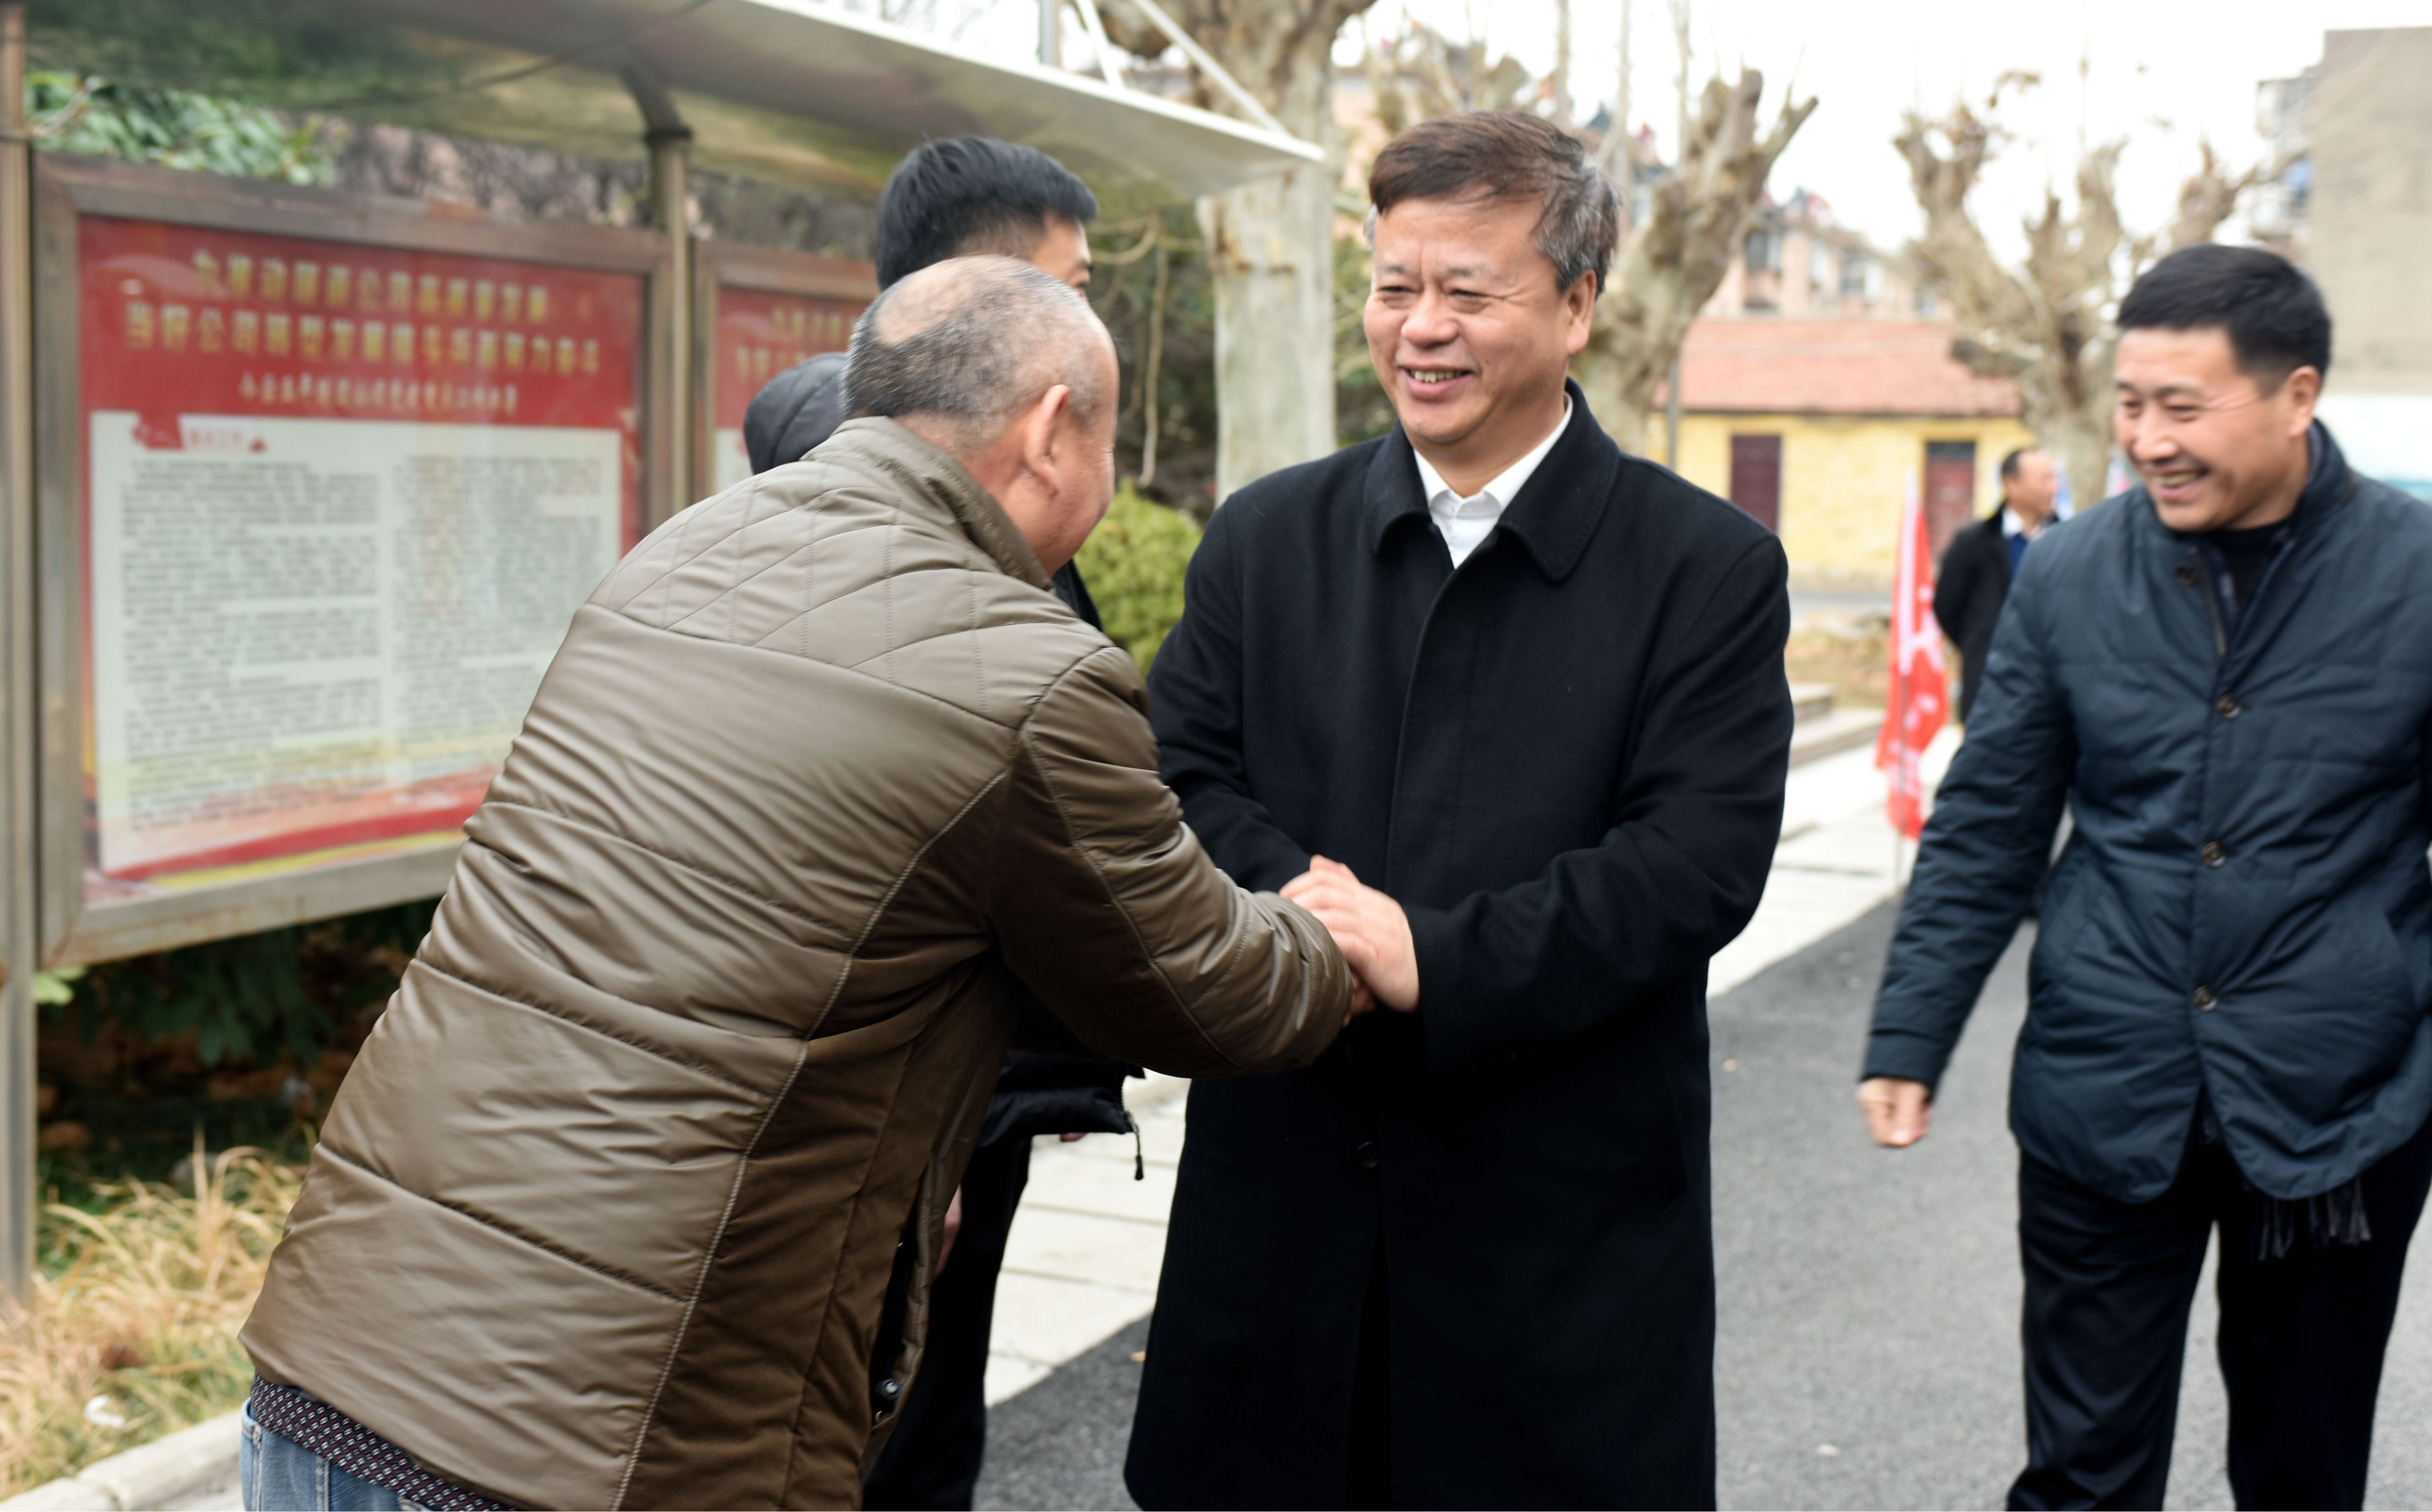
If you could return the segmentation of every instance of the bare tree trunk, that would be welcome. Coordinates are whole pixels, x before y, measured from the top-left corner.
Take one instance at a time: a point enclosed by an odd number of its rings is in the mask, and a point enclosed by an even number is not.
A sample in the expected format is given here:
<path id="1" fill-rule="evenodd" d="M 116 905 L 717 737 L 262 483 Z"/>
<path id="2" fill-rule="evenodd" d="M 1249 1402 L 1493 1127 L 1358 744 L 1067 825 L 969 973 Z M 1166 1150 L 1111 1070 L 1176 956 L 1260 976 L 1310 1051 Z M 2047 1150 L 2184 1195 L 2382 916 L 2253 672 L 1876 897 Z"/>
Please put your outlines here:
<path id="1" fill-rule="evenodd" d="M 1573 20 L 1571 0 L 1557 0 L 1556 16 L 1556 51 L 1551 81 L 1555 123 L 1567 131 L 1574 126 L 1574 107 L 1571 89 Z"/>
<path id="2" fill-rule="evenodd" d="M 1217 395 L 1217 500 L 1278 468 L 1326 455 L 1337 447 L 1333 363 L 1333 224 L 1336 186 L 1343 171 L 1343 147 L 1330 117 L 1330 28 L 1313 47 L 1314 64 L 1294 59 L 1284 93 L 1243 80 L 1290 130 L 1326 149 L 1326 160 L 1199 200 L 1198 210 L 1215 296 L 1215 358 Z"/>
<path id="3" fill-rule="evenodd" d="M 1756 122 L 1764 86 L 1761 73 L 1744 69 L 1736 87 L 1710 80 L 1686 135 L 1680 171 L 1656 185 L 1647 222 L 1630 242 L 1599 303 L 1589 345 L 1573 367 L 1597 420 L 1624 450 L 1644 453 L 1655 390 L 1671 370 L 1690 324 L 1721 284 L 1744 229 L 1763 193 L 1772 165 L 1816 104 L 1785 102 L 1773 127 L 1759 138 Z"/>
<path id="4" fill-rule="evenodd" d="M 1326 150 L 1326 161 L 1203 199 L 1198 204 L 1216 306 L 1217 499 L 1267 473 L 1329 453 L 1336 447 L 1332 316 L 1334 195 L 1343 169 L 1343 147 L 1331 112 L 1332 45 L 1343 25 L 1375 0 L 1166 0 L 1165 10 L 1290 131 Z M 1110 23 L 1108 29 L 1121 43 L 1149 58 L 1164 52 L 1164 38 Z M 1223 93 L 1199 79 L 1199 103 L 1214 110 L 1231 108 Z"/>

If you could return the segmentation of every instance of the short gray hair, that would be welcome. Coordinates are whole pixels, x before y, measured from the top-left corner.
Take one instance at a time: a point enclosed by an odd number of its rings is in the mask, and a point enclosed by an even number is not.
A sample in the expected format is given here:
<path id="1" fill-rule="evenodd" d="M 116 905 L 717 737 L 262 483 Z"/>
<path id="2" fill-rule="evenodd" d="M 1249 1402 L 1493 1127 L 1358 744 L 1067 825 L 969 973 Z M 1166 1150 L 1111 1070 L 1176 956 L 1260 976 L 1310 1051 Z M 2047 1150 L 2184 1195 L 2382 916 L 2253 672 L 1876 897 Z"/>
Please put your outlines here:
<path id="1" fill-rule="evenodd" d="M 1540 208 L 1534 237 L 1536 249 L 1554 265 L 1558 289 L 1568 289 L 1583 275 L 1595 273 L 1597 293 L 1608 286 L 1619 231 L 1619 198 L 1613 183 L 1589 158 L 1578 140 L 1529 111 L 1501 110 L 1465 112 L 1427 120 L 1402 132 L 1380 150 L 1371 168 L 1367 241 L 1374 247 L 1376 218 L 1403 200 L 1479 197 L 1538 200 Z"/>
<path id="2" fill-rule="evenodd" d="M 1106 330 L 1076 292 L 1026 262 L 1004 256 L 973 256 L 936 263 L 889 286 L 863 314 L 853 332 L 844 382 L 844 404 L 848 416 L 932 416 L 948 422 L 963 450 L 979 450 L 1006 423 L 1059 382 L 1072 388 L 1076 418 L 1090 420 L 1112 397 L 1105 392 L 1097 356 Z"/>

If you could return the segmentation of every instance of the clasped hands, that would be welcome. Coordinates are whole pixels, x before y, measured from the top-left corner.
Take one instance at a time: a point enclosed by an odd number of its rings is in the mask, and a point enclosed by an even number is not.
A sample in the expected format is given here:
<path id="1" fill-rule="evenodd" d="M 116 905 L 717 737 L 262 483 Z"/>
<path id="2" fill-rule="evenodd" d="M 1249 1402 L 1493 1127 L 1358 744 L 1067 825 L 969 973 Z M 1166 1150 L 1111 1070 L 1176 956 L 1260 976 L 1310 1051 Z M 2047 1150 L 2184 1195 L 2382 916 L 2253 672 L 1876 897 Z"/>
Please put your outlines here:
<path id="1" fill-rule="evenodd" d="M 1349 867 L 1323 857 L 1312 857 L 1309 870 L 1282 888 L 1282 896 L 1311 912 L 1327 929 L 1358 981 L 1353 1005 L 1345 1023 L 1379 1004 L 1400 1011 L 1413 1011 L 1418 1008 L 1420 988 L 1413 939 L 1405 910 L 1393 897 L 1362 884 Z"/>

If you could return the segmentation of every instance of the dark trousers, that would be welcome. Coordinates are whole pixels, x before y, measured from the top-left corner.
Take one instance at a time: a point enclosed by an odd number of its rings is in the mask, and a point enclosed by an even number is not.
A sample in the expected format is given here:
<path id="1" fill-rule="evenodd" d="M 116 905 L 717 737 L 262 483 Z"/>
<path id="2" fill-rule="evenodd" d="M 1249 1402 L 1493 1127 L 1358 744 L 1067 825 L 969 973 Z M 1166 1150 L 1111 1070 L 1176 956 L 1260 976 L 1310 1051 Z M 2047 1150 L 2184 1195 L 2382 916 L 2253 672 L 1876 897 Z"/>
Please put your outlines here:
<path id="1" fill-rule="evenodd" d="M 864 1506 L 870 1509 L 971 1509 L 986 1442 L 985 1376 L 989 1349 L 995 1290 L 1010 1227 L 1027 1181 L 1032 1140 L 1013 1136 L 975 1150 L 962 1181 L 962 1220 L 948 1264 L 933 1284 L 923 1357 L 896 1426 L 865 1480 Z"/>
<path id="2" fill-rule="evenodd" d="M 2371 1240 L 2353 1247 L 2316 1241 L 2299 1212 L 2294 1245 L 2277 1258 L 2257 1258 L 2270 1203 L 2245 1187 L 2225 1150 L 2191 1142 L 2177 1181 L 2161 1198 L 2137 1205 L 2112 1200 L 2032 1158 L 2021 1158 L 2019 1232 L 2025 1281 L 2023 1333 L 2030 1462 L 2009 1492 L 2012 1508 L 2161 1507 L 2171 1453 L 2189 1313 L 2212 1229 L 2219 1226 L 2219 1357 L 2229 1398 L 2229 1479 L 2239 1508 L 2360 1508 L 2364 1497 L 2376 1396 L 2409 1242 L 2432 1181 L 2432 1124 L 2361 1178 Z"/>

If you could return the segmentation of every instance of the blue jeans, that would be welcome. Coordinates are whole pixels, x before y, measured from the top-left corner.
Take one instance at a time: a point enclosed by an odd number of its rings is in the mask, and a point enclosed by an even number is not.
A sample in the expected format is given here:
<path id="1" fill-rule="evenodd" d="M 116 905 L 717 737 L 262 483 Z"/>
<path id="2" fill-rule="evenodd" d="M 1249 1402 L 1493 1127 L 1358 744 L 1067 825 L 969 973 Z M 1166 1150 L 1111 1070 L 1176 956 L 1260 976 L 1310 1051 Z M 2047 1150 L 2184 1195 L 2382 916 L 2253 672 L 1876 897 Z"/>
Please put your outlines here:
<path id="1" fill-rule="evenodd" d="M 402 1501 L 396 1492 L 360 1479 L 307 1449 L 259 1426 L 247 1405 L 241 1419 L 239 1471 L 242 1501 L 246 1512 L 420 1512 L 415 1504 Z"/>

